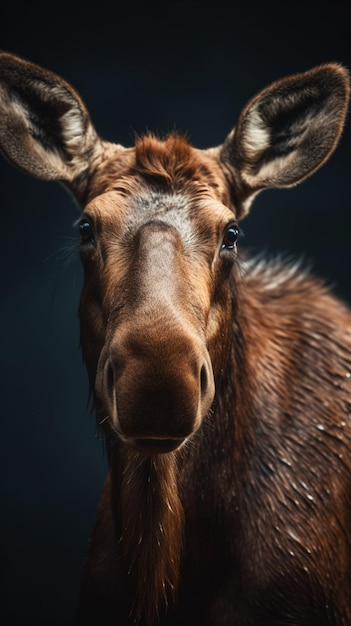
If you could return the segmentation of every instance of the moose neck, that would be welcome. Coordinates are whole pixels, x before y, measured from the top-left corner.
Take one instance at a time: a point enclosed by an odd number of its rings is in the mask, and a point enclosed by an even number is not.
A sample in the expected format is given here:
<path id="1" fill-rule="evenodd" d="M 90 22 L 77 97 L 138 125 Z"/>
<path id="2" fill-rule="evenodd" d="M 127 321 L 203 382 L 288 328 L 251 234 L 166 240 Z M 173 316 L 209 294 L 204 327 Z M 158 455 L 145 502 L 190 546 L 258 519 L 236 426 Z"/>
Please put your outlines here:
<path id="1" fill-rule="evenodd" d="M 150 624 L 155 622 L 159 614 L 171 603 L 175 600 L 177 593 L 182 544 L 183 524 L 183 510 L 178 493 L 177 476 L 177 462 L 176 453 L 152 455 L 143 455 L 125 448 L 122 452 L 123 460 L 123 468 L 120 474 L 120 499 L 118 509 L 120 540 L 123 555 L 132 584 L 136 588 L 134 612 L 136 619 L 143 615 Z"/>

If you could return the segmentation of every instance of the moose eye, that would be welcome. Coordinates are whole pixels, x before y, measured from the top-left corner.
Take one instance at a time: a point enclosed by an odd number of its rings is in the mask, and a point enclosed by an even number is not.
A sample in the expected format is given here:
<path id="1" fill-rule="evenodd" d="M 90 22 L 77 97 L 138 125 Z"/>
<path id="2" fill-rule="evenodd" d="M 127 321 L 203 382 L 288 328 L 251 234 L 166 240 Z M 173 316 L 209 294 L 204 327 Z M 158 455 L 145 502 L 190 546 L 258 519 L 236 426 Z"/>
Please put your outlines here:
<path id="1" fill-rule="evenodd" d="M 239 230 L 238 226 L 232 224 L 227 227 L 225 232 L 224 235 L 222 243 L 222 249 L 225 249 L 230 250 L 234 249 L 236 243 L 239 235 Z"/>
<path id="2" fill-rule="evenodd" d="M 92 224 L 88 218 L 85 217 L 80 220 L 79 225 L 79 230 L 80 234 L 81 244 L 86 244 L 95 242 L 94 241 L 94 232 Z"/>

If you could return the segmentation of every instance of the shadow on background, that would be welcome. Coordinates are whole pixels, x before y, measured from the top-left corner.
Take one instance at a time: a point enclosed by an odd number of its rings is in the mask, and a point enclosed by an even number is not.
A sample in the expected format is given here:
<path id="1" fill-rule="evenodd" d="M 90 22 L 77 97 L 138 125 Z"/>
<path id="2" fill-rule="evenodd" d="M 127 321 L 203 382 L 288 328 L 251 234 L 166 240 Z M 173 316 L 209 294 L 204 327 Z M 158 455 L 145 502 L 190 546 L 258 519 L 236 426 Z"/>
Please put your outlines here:
<path id="1" fill-rule="evenodd" d="M 77 599 L 81 569 L 106 469 L 101 443 L 96 440 L 94 416 L 89 412 L 87 379 L 80 355 L 77 311 L 82 277 L 73 225 L 79 211 L 68 194 L 57 184 L 35 180 L 14 170 L 2 158 L 0 162 L 1 258 L 1 370 L 2 434 L 0 439 L 2 608 L 6 625 L 32 624 L 70 625 Z M 2 49 L 19 54 L 60 74 L 80 92 L 88 107 L 97 130 L 106 139 L 131 146 L 134 134 L 150 129 L 161 134 L 176 128 L 188 132 L 191 142 L 199 148 L 222 143 L 249 98 L 272 81 L 327 61 L 340 61 L 351 69 L 351 52 L 347 28 L 346 3 L 331 7 L 281 9 L 265 3 L 222 6 L 217 2 L 205 7 L 188 2 L 170 2 L 158 6 L 133 3 L 122 11 L 117 3 L 102 4 L 75 15 L 72 4 L 45 5 L 26 3 L 18 20 L 18 5 L 5 9 L 0 28 Z M 314 271 L 333 285 L 336 293 L 351 302 L 350 267 L 350 148 L 351 126 L 350 119 L 337 152 L 319 172 L 296 189 L 264 192 L 243 224 L 244 246 L 271 254 L 278 252 L 307 259 Z"/>

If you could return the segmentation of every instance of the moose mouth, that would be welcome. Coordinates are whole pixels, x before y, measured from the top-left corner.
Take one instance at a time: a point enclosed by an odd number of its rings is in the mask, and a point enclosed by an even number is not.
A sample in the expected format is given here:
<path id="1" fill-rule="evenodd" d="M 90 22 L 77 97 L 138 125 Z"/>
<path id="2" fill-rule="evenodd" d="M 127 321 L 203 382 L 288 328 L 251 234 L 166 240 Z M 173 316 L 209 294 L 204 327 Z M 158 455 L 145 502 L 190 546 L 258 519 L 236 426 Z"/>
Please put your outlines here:
<path id="1" fill-rule="evenodd" d="M 150 438 L 137 438 L 132 440 L 134 446 L 138 451 L 143 452 L 150 454 L 155 454 L 166 453 L 171 452 L 178 448 L 184 443 L 185 439 L 183 438 L 162 439 Z"/>

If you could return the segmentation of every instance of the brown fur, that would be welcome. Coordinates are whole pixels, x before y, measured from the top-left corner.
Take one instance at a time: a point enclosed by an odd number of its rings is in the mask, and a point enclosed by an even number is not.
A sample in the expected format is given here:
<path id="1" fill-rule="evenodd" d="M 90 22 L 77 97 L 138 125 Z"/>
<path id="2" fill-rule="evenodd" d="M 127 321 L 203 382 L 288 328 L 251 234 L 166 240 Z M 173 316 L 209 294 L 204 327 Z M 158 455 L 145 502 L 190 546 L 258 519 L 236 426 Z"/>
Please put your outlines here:
<path id="1" fill-rule="evenodd" d="M 183 535 L 183 509 L 178 495 L 177 480 L 177 460 L 172 453 L 166 456 L 145 456 L 131 453 L 126 460 L 122 478 L 121 495 L 122 530 L 121 538 L 122 548 L 131 574 L 136 580 L 137 595 L 135 599 L 135 613 L 139 617 L 145 613 L 150 616 L 151 621 L 156 621 L 167 606 L 170 599 L 173 603 L 178 598 L 179 574 Z"/>
<path id="2" fill-rule="evenodd" d="M 150 135 L 137 139 L 133 149 L 111 144 L 98 138 L 79 95 L 60 78 L 12 55 L 0 54 L 0 146 L 7 159 L 31 174 L 63 181 L 83 206 L 81 252 L 85 276 L 80 305 L 81 341 L 99 426 L 107 444 L 109 470 L 84 568 L 77 624 L 95 626 L 351 626 L 351 313 L 325 286 L 298 267 L 276 262 L 253 261 L 237 251 L 234 238 L 237 221 L 244 216 L 259 189 L 295 185 L 321 166 L 334 150 L 344 125 L 350 88 L 346 70 L 337 64 L 328 64 L 274 83 L 250 101 L 222 146 L 202 151 L 192 147 L 185 138 L 174 133 L 162 140 Z"/>

